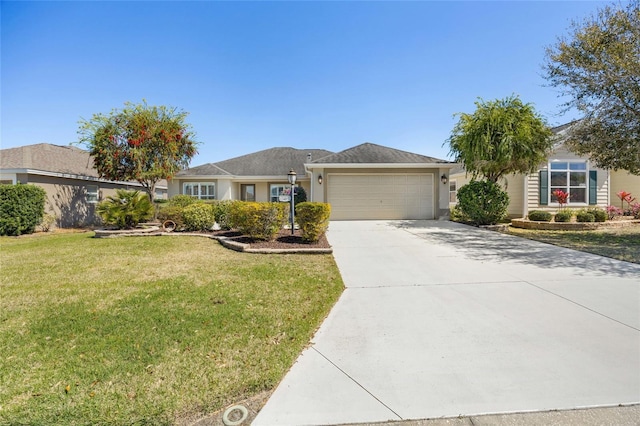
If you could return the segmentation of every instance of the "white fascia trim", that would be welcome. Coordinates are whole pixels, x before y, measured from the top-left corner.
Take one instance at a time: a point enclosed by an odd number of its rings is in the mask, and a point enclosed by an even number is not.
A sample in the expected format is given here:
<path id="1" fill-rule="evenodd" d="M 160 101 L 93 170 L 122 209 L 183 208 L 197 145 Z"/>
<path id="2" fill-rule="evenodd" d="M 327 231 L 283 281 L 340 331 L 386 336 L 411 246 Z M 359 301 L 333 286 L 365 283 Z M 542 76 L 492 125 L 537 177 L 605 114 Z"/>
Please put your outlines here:
<path id="1" fill-rule="evenodd" d="M 309 171 L 315 168 L 352 168 L 356 169 L 367 168 L 426 168 L 447 169 L 451 169 L 459 165 L 455 163 L 304 163 L 305 170 Z"/>
<path id="2" fill-rule="evenodd" d="M 133 186 L 137 186 L 142 187 L 142 183 L 134 182 L 114 181 L 96 177 L 69 173 L 64 173 L 54 172 L 32 169 L 2 169 L 1 172 L 4 173 L 27 174 L 62 178 L 88 181 Z M 167 189 L 167 186 L 161 185 L 156 185 L 156 188 L 161 189 Z"/>
<path id="3" fill-rule="evenodd" d="M 287 175 L 259 176 L 244 176 L 214 175 L 202 176 L 204 175 L 196 176 L 187 176 L 183 175 L 178 177 L 174 177 L 174 180 L 181 179 L 198 180 L 200 181 L 204 179 L 230 180 L 235 181 L 252 181 L 250 182 L 259 181 L 287 181 Z M 310 178 L 306 176 L 299 175 L 297 180 L 309 180 Z"/>

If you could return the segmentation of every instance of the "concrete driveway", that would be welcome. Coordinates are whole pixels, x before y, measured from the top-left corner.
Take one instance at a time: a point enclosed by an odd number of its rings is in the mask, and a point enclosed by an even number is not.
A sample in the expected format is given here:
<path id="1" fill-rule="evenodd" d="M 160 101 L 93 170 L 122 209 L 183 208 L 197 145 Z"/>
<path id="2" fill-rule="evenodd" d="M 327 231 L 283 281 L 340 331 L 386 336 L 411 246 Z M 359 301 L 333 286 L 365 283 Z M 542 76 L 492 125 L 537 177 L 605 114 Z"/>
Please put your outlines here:
<path id="1" fill-rule="evenodd" d="M 433 221 L 368 221 L 364 222 L 332 222 L 328 236 L 347 289 L 313 339 L 252 424 L 257 425 L 299 425 L 351 423 L 574 408 L 636 403 L 640 402 L 640 266 L 447 222 Z"/>

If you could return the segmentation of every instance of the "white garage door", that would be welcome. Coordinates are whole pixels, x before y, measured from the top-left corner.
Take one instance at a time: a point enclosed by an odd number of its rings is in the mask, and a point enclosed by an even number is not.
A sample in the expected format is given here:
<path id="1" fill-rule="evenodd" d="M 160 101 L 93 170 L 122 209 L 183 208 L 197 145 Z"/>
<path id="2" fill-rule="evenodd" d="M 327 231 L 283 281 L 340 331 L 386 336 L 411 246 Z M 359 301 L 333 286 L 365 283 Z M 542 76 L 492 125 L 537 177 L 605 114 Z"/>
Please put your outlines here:
<path id="1" fill-rule="evenodd" d="M 329 174 L 327 178 L 327 197 L 332 209 L 331 220 L 390 219 L 434 219 L 433 194 L 433 174 Z"/>

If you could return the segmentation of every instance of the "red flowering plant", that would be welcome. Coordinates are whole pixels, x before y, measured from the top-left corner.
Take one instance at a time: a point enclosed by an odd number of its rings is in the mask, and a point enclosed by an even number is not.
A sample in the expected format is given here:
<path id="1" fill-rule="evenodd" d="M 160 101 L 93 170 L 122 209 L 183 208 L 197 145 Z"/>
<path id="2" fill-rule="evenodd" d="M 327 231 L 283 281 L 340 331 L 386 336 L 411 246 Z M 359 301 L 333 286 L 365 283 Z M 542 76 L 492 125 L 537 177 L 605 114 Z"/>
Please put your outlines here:
<path id="1" fill-rule="evenodd" d="M 160 180 L 172 178 L 177 172 L 186 167 L 191 159 L 196 153 L 197 144 L 190 126 L 185 121 L 187 113 L 163 106 L 149 106 L 145 101 L 141 104 L 126 103 L 124 110 L 114 110 L 108 115 L 95 113 L 91 120 L 81 120 L 79 132 L 79 143 L 87 145 L 100 178 L 119 181 L 136 181 L 140 183 L 152 201 L 156 185 Z"/>
<path id="2" fill-rule="evenodd" d="M 632 214 L 631 209 L 631 204 L 637 199 L 634 197 L 632 197 L 632 194 L 628 192 L 624 191 L 621 191 L 616 194 L 621 201 L 621 210 L 626 213 Z M 625 210 L 624 205 L 626 201 L 628 205 L 628 210 Z"/>
<path id="3" fill-rule="evenodd" d="M 560 206 L 561 209 L 566 205 L 570 197 L 569 193 L 565 192 L 561 190 L 555 190 L 551 193 L 555 198 Z"/>

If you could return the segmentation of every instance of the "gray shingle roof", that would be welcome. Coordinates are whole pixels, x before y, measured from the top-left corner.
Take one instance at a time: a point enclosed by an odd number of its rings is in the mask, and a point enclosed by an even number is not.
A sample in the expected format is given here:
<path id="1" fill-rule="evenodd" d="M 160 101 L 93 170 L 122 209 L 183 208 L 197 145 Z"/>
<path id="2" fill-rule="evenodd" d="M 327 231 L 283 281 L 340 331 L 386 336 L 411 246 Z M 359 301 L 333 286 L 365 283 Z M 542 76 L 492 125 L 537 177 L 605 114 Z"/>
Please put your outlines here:
<path id="1" fill-rule="evenodd" d="M 5 169 L 29 169 L 91 177 L 98 177 L 98 173 L 94 167 L 93 159 L 89 154 L 89 152 L 73 146 L 62 146 L 43 143 L 0 150 L 0 168 Z"/>
<path id="2" fill-rule="evenodd" d="M 277 147 L 241 156 L 215 163 L 211 163 L 187 169 L 178 173 L 177 177 L 184 176 L 202 176 L 207 175 L 216 176 L 220 175 L 243 176 L 286 176 L 290 169 L 293 168 L 299 176 L 305 176 L 304 162 L 307 162 L 307 155 L 311 154 L 312 159 L 324 157 L 333 153 L 330 151 L 319 149 L 298 149 L 287 147 Z"/>
<path id="3" fill-rule="evenodd" d="M 202 165 L 183 170 L 177 173 L 177 177 L 186 175 L 193 176 L 212 176 L 227 175 L 231 175 L 230 173 L 222 169 L 213 163 L 208 163 L 203 165 Z"/>
<path id="4" fill-rule="evenodd" d="M 448 161 L 436 158 L 391 148 L 371 143 L 364 143 L 359 145 L 331 155 L 313 161 L 312 163 L 327 164 L 377 164 L 384 163 L 391 164 L 395 163 L 399 164 L 422 163 L 449 163 Z"/>
<path id="5" fill-rule="evenodd" d="M 74 146 L 63 146 L 44 143 L 5 149 L 0 150 L 0 169 L 28 169 L 83 177 L 98 178 L 99 176 L 97 171 L 94 167 L 93 159 L 87 151 Z M 161 187 L 166 187 L 167 183 L 165 179 L 158 181 L 157 185 Z"/>

